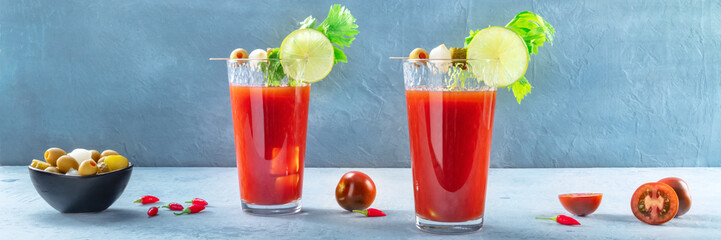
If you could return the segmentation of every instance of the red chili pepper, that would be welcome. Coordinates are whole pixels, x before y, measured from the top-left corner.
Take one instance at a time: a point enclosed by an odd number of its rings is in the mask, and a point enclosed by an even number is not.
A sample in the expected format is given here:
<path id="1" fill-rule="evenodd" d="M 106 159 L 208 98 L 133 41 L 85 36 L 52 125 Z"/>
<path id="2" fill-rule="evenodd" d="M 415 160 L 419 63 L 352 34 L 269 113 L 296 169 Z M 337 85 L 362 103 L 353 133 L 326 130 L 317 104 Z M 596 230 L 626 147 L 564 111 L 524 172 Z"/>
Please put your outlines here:
<path id="1" fill-rule="evenodd" d="M 180 211 L 184 210 L 184 208 L 181 204 L 175 203 L 171 203 L 169 204 L 161 207 L 166 208 L 167 208 L 173 211 Z"/>
<path id="2" fill-rule="evenodd" d="M 386 216 L 386 214 L 380 210 L 373 208 L 369 208 L 365 210 L 353 210 L 353 212 L 355 212 L 363 214 L 367 216 L 368 217 L 379 217 Z"/>
<path id="3" fill-rule="evenodd" d="M 156 207 L 152 207 L 147 211 L 147 215 L 149 216 L 153 216 L 157 215 L 158 211 L 158 208 Z"/>
<path id="4" fill-rule="evenodd" d="M 560 224 L 565 225 L 581 225 L 578 221 L 571 217 L 564 215 L 555 215 L 557 216 L 545 218 L 541 217 L 536 217 L 536 219 L 544 219 L 553 220 Z"/>
<path id="5" fill-rule="evenodd" d="M 204 200 L 200 198 L 195 198 L 190 201 L 186 201 L 185 203 L 192 203 L 194 205 L 198 205 L 205 206 L 209 204 Z"/>
<path id="6" fill-rule="evenodd" d="M 134 201 L 134 203 L 139 203 L 146 204 L 158 202 L 159 200 L 158 198 L 153 196 L 147 195 L 144 196 Z"/>
<path id="7" fill-rule="evenodd" d="M 190 214 L 197 213 L 205 209 L 205 207 L 200 205 L 192 205 L 188 207 L 182 212 L 180 213 L 173 213 L 176 215 Z"/>

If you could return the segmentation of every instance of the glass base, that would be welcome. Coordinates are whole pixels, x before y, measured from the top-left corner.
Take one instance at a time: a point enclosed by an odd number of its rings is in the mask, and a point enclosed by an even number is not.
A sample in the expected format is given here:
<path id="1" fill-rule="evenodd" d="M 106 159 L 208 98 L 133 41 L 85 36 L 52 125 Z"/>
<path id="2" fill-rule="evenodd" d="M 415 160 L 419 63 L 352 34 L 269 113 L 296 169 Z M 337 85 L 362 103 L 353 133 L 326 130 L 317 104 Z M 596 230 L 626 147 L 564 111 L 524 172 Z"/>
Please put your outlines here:
<path id="1" fill-rule="evenodd" d="M 420 217 L 416 215 L 416 227 L 422 231 L 437 234 L 459 234 L 470 233 L 478 231 L 482 228 L 483 224 L 483 216 L 477 219 L 463 222 L 442 222 L 427 220 Z"/>
<path id="2" fill-rule="evenodd" d="M 255 215 L 267 216 L 284 215 L 294 214 L 300 212 L 301 208 L 301 199 L 291 203 L 275 205 L 262 205 L 246 203 L 245 201 L 241 200 L 241 207 L 244 212 Z"/>

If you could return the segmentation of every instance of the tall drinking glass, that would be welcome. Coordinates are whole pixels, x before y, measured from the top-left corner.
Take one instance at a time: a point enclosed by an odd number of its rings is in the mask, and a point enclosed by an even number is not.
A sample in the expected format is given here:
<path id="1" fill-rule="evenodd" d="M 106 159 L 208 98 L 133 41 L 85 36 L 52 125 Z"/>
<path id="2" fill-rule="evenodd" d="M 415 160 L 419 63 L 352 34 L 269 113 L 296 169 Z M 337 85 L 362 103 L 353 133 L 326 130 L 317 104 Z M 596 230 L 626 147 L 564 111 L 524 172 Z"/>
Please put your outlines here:
<path id="1" fill-rule="evenodd" d="M 277 75 L 273 68 L 281 68 L 280 60 L 246 60 L 230 59 L 227 63 L 235 141 L 242 210 L 249 213 L 261 215 L 288 214 L 299 212 L 301 208 L 301 200 L 310 88 L 310 84 L 291 82 L 287 76 Z"/>
<path id="2" fill-rule="evenodd" d="M 448 60 L 404 60 L 403 65 L 409 131 L 416 218 L 416 225 L 420 230 L 436 233 L 462 233 L 480 230 L 483 224 L 486 195 L 486 190 L 496 96 L 496 88 L 485 85 L 483 80 L 473 75 L 468 69 L 469 65 L 460 64 L 455 67 L 450 67 L 453 63 Z"/>

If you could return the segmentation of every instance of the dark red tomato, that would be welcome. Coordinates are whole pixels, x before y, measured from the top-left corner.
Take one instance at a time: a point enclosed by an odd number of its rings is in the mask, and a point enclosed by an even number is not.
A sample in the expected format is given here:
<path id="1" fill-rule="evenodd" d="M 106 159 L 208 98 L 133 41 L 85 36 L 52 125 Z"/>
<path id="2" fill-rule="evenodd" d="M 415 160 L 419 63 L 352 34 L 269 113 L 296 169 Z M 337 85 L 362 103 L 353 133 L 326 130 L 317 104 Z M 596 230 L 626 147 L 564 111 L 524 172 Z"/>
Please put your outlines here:
<path id="1" fill-rule="evenodd" d="M 594 212 L 599 206 L 601 202 L 603 194 L 599 193 L 572 193 L 568 194 L 561 194 L 558 196 L 561 203 L 566 210 L 575 215 L 581 216 L 585 216 L 590 214 Z"/>
<path id="2" fill-rule="evenodd" d="M 338 204 L 343 208 L 349 211 L 356 210 L 363 210 L 371 206 L 376 196 L 376 188 L 374 183 L 369 176 L 361 172 L 356 171 L 352 171 L 343 175 L 338 184 L 335 193 Z"/>
<path id="3" fill-rule="evenodd" d="M 631 200 L 631 209 L 636 218 L 645 223 L 653 225 L 663 224 L 674 218 L 678 211 L 679 204 L 679 200 L 674 190 L 668 184 L 657 182 L 642 184 L 634 193 Z"/>
<path id="4" fill-rule="evenodd" d="M 679 201 L 678 214 L 677 212 L 676 217 L 683 215 L 689 211 L 692 203 L 691 197 L 687 183 L 683 180 L 679 178 L 675 177 L 667 177 L 658 181 L 667 184 L 673 188 L 676 193 L 678 197 Z"/>

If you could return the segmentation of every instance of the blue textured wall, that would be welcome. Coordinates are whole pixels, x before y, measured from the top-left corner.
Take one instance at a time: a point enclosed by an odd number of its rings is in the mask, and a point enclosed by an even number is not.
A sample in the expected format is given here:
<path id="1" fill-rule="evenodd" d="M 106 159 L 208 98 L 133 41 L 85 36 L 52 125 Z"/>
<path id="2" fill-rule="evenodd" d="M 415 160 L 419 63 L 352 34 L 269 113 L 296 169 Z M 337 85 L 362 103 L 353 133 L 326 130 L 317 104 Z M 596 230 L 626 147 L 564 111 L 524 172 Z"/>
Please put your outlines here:
<path id="1" fill-rule="evenodd" d="M 440 43 L 460 47 L 469 30 L 507 23 L 518 11 L 531 10 L 541 14 L 558 29 L 555 45 L 543 48 L 533 59 L 527 76 L 535 86 L 531 95 L 519 106 L 505 89 L 499 92 L 493 142 L 492 167 L 682 166 L 721 166 L 721 22 L 719 1 L 482 1 L 376 1 L 345 2 L 360 24 L 358 39 L 346 51 L 350 63 L 337 65 L 328 78 L 312 87 L 308 135 L 307 166 L 386 167 L 406 167 L 410 165 L 402 75 L 399 61 L 387 60 L 391 56 L 404 56 L 415 47 L 430 49 Z M 225 63 L 207 61 L 209 57 L 226 57 L 233 48 L 255 49 L 276 46 L 309 14 L 323 19 L 332 2 L 318 1 L 290 4 L 286 1 L 28 1 L 0 0 L 0 165 L 26 164 L 50 146 L 113 149 L 126 153 L 139 166 L 234 166 L 234 146 Z"/>

